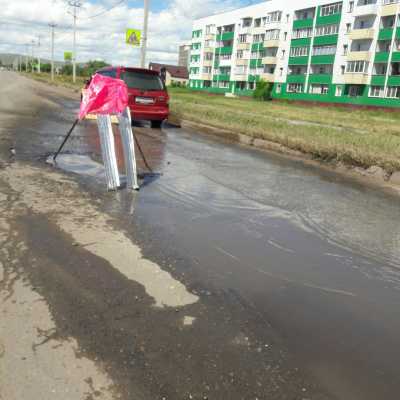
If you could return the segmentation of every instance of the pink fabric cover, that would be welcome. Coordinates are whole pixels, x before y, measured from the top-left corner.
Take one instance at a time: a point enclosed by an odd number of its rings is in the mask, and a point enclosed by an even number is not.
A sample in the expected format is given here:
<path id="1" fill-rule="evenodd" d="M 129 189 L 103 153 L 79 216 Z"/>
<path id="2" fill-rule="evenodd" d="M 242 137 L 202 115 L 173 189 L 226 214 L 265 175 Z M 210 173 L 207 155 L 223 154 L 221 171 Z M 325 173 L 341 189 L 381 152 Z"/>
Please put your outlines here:
<path id="1" fill-rule="evenodd" d="M 105 76 L 99 74 L 95 74 L 92 79 L 88 88 L 83 91 L 83 96 L 80 107 L 79 118 L 81 121 L 88 113 L 97 114 L 120 114 L 128 105 L 128 88 L 124 81 L 117 79 Z"/>

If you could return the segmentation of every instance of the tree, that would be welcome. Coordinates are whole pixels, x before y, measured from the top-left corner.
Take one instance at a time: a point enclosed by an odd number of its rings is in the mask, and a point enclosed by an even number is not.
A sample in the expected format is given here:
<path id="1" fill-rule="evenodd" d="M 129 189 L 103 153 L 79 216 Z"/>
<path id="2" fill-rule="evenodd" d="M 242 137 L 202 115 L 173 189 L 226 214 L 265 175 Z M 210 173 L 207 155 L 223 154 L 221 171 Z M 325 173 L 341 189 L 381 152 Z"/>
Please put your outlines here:
<path id="1" fill-rule="evenodd" d="M 253 97 L 257 100 L 264 101 L 271 100 L 271 95 L 273 86 L 271 82 L 263 81 L 265 80 L 261 80 L 256 84 L 256 88 L 253 93 Z"/>

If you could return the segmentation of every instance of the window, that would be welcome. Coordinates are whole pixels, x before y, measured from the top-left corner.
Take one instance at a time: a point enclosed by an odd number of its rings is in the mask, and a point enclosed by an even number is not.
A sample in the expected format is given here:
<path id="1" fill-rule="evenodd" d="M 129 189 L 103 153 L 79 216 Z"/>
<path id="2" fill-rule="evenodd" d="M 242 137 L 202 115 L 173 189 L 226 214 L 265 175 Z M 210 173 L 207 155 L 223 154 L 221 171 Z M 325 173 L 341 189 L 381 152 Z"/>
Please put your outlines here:
<path id="1" fill-rule="evenodd" d="M 203 68 L 203 73 L 206 74 L 211 74 L 212 70 L 212 67 L 208 66 L 204 67 Z"/>
<path id="2" fill-rule="evenodd" d="M 289 83 L 287 87 L 287 92 L 292 93 L 299 93 L 303 92 L 303 84 L 299 83 Z"/>
<path id="3" fill-rule="evenodd" d="M 272 30 L 267 30 L 265 34 L 265 40 L 277 40 L 279 39 L 280 31 L 279 29 L 276 29 Z"/>
<path id="4" fill-rule="evenodd" d="M 328 92 L 328 85 L 318 84 L 313 84 L 310 86 L 309 93 L 314 94 L 327 94 Z"/>
<path id="5" fill-rule="evenodd" d="M 329 55 L 336 54 L 336 46 L 334 45 L 330 45 L 326 46 L 317 46 L 313 47 L 313 55 Z"/>
<path id="6" fill-rule="evenodd" d="M 345 72 L 345 66 L 343 65 L 339 68 L 341 68 L 341 74 L 343 75 Z"/>
<path id="7" fill-rule="evenodd" d="M 348 51 L 348 45 L 343 45 L 343 54 L 344 56 L 347 55 Z"/>
<path id="8" fill-rule="evenodd" d="M 279 22 L 281 21 L 282 12 L 280 11 L 276 11 L 268 14 L 266 18 L 266 23 L 270 23 Z"/>
<path id="9" fill-rule="evenodd" d="M 366 73 L 368 69 L 369 63 L 365 61 L 349 61 L 348 63 L 347 61 L 346 72 L 349 73 Z"/>
<path id="10" fill-rule="evenodd" d="M 353 12 L 354 8 L 354 1 L 350 1 L 349 4 L 348 12 L 350 13 Z"/>
<path id="11" fill-rule="evenodd" d="M 205 53 L 204 56 L 204 60 L 208 61 L 212 61 L 213 57 L 213 53 Z"/>
<path id="12" fill-rule="evenodd" d="M 276 89 L 276 93 L 279 94 L 281 93 L 282 89 L 282 85 L 281 84 L 277 84 Z"/>
<path id="13" fill-rule="evenodd" d="M 312 36 L 312 28 L 305 28 L 301 29 L 297 29 L 293 31 L 293 36 L 292 34 L 293 39 L 303 38 L 307 38 Z"/>
<path id="14" fill-rule="evenodd" d="M 391 98 L 400 98 L 400 87 L 394 86 L 388 86 L 387 88 L 386 97 Z"/>
<path id="15" fill-rule="evenodd" d="M 247 39 L 247 34 L 240 34 L 238 39 L 239 43 L 246 43 Z"/>
<path id="16" fill-rule="evenodd" d="M 342 86 L 337 86 L 335 92 L 335 96 L 338 97 L 342 96 L 343 88 Z"/>
<path id="17" fill-rule="evenodd" d="M 99 74 L 105 76 L 113 78 L 116 78 L 116 71 L 115 69 L 111 69 L 113 70 L 100 71 Z"/>
<path id="18" fill-rule="evenodd" d="M 369 97 L 383 97 L 384 95 L 384 87 L 382 86 L 371 86 L 369 90 Z"/>
<path id="19" fill-rule="evenodd" d="M 163 90 L 163 84 L 159 76 L 140 72 L 136 71 L 125 70 L 125 71 L 121 73 L 121 79 L 127 84 L 128 88 L 135 88 L 141 90 Z M 197 73 L 199 72 L 199 68 L 197 68 Z"/>
<path id="20" fill-rule="evenodd" d="M 281 66 L 280 71 L 280 76 L 283 76 L 283 69 Z"/>
<path id="21" fill-rule="evenodd" d="M 281 53 L 281 59 L 284 59 L 286 51 L 284 50 L 282 50 Z"/>
<path id="22" fill-rule="evenodd" d="M 261 25 L 261 18 L 258 18 L 254 20 L 254 27 L 260 27 Z"/>
<path id="23" fill-rule="evenodd" d="M 290 15 L 288 14 L 286 14 L 286 22 L 289 22 Z"/>
<path id="24" fill-rule="evenodd" d="M 244 51 L 242 50 L 238 50 L 237 53 L 236 58 L 239 59 L 243 59 Z"/>
<path id="25" fill-rule="evenodd" d="M 321 16 L 325 16 L 337 14 L 341 13 L 342 9 L 342 3 L 333 3 L 335 4 L 326 5 L 321 7 Z"/>
<path id="26" fill-rule="evenodd" d="M 346 31 L 348 34 L 351 30 L 351 23 L 347 23 L 346 26 Z"/>
<path id="27" fill-rule="evenodd" d="M 288 40 L 287 39 L 287 32 L 284 32 L 284 41 Z"/>
<path id="28" fill-rule="evenodd" d="M 308 55 L 308 47 L 292 47 L 290 50 L 290 55 L 291 57 L 306 56 Z"/>
<path id="29" fill-rule="evenodd" d="M 339 25 L 337 24 L 333 24 L 329 25 L 325 25 L 316 27 L 315 32 L 315 36 L 320 36 L 337 34 L 339 30 Z"/>
<path id="30" fill-rule="evenodd" d="M 265 35 L 266 34 L 257 34 L 253 36 L 253 43 L 259 43 L 264 41 Z"/>

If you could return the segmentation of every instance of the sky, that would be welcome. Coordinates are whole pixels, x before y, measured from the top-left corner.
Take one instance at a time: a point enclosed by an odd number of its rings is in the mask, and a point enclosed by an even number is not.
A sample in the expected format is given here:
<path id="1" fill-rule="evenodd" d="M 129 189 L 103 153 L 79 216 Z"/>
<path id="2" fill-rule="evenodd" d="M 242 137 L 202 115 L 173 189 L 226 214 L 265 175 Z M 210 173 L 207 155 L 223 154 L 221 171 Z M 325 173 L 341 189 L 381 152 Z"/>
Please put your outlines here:
<path id="1" fill-rule="evenodd" d="M 31 54 L 33 48 L 35 56 L 40 54 L 42 58 L 50 58 L 51 39 L 49 22 L 57 23 L 55 41 L 55 60 L 62 60 L 64 51 L 71 51 L 73 42 L 72 27 L 73 22 L 72 9 L 66 0 L 0 0 L 0 53 Z M 141 29 L 143 17 L 143 0 L 81 0 L 82 5 L 79 9 L 77 23 L 77 61 L 82 62 L 92 59 L 100 59 L 114 65 L 135 66 L 139 64 L 139 50 L 125 44 L 125 28 Z M 259 2 L 262 0 L 150 0 L 149 32 L 147 61 L 177 64 L 178 46 L 186 41 L 190 41 L 193 19 Z"/>

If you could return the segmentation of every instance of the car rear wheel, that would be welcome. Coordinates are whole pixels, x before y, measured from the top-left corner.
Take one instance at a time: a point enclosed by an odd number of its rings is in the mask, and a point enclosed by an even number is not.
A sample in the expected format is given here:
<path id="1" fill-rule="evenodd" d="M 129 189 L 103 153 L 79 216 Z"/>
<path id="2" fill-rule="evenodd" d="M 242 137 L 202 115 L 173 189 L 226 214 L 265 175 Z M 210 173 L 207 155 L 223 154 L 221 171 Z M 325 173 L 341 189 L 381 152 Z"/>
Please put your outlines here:
<path id="1" fill-rule="evenodd" d="M 154 121 L 151 121 L 151 128 L 156 129 L 160 129 L 162 124 L 162 121 L 157 121 L 158 120 Z"/>

